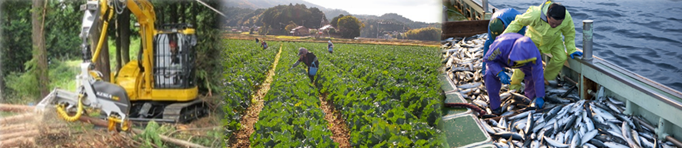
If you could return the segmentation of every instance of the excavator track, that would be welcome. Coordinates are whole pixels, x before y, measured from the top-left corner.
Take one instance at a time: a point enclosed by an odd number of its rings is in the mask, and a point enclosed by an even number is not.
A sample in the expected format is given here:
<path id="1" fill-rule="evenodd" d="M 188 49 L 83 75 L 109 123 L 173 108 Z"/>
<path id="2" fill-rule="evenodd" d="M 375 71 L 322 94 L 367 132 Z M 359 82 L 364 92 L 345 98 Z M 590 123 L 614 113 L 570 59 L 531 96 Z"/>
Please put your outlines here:
<path id="1" fill-rule="evenodd" d="M 187 123 L 208 115 L 208 110 L 206 104 L 200 99 L 196 99 L 193 101 L 181 103 L 173 103 L 165 106 L 162 114 L 162 118 L 130 118 L 131 121 L 138 123 L 145 123 L 151 121 L 167 123 Z"/>

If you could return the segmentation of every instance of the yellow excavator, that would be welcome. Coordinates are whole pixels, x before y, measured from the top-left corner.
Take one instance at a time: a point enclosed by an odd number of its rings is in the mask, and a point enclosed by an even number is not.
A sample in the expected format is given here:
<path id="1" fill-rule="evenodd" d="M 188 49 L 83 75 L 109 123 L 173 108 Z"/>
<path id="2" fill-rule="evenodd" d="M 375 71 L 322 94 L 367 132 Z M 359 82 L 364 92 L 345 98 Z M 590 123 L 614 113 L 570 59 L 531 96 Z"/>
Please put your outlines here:
<path id="1" fill-rule="evenodd" d="M 109 130 L 128 130 L 131 121 L 137 121 L 146 122 L 152 120 L 159 122 L 186 123 L 207 115 L 208 111 L 205 102 L 198 98 L 198 90 L 195 75 L 195 48 L 197 41 L 194 28 L 188 24 L 172 24 L 159 27 L 155 26 L 155 15 L 153 5 L 148 0 L 89 0 L 79 8 L 85 12 L 82 22 L 80 38 L 82 39 L 81 49 L 83 54 L 83 61 L 80 65 L 80 72 L 76 77 L 77 84 L 76 93 L 56 88 L 47 96 L 36 105 L 36 110 L 45 112 L 54 108 L 61 117 L 68 121 L 74 121 L 84 114 L 84 106 L 102 112 L 109 124 Z M 101 73 L 95 70 L 95 64 L 106 40 L 106 30 L 113 15 L 121 14 L 126 8 L 137 18 L 142 49 L 138 55 L 138 59 L 125 64 L 116 74 L 110 82 L 103 81 Z M 97 41 L 96 48 L 93 55 L 88 40 L 91 34 L 95 33 L 97 27 L 103 28 Z"/>

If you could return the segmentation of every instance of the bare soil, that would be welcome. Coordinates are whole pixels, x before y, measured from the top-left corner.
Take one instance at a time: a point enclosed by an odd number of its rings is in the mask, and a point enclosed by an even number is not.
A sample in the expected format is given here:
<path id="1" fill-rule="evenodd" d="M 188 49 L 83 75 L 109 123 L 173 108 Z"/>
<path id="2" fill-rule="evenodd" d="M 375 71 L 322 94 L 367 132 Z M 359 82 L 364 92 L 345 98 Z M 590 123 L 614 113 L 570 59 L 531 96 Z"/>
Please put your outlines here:
<path id="1" fill-rule="evenodd" d="M 332 131 L 332 135 L 331 139 L 338 143 L 340 148 L 350 148 L 350 133 L 347 125 L 341 113 L 336 110 L 333 106 L 333 101 L 331 100 L 327 101 L 326 94 L 322 94 L 319 98 L 320 98 L 321 104 L 320 108 L 325 112 L 325 118 L 330 124 L 328 128 Z"/>

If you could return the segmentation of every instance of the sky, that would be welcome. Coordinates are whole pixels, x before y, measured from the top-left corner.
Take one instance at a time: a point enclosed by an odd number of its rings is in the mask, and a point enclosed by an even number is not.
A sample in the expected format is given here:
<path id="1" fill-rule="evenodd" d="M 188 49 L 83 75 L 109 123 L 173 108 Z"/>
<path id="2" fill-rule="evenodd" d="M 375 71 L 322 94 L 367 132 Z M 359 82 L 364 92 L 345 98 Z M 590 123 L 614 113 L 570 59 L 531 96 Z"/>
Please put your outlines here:
<path id="1" fill-rule="evenodd" d="M 386 13 L 396 13 L 401 15 L 414 21 L 419 21 L 429 23 L 442 22 L 442 0 L 305 0 L 305 1 L 322 6 L 323 7 L 331 9 L 340 9 L 345 10 L 352 14 L 365 14 L 381 16 Z"/>

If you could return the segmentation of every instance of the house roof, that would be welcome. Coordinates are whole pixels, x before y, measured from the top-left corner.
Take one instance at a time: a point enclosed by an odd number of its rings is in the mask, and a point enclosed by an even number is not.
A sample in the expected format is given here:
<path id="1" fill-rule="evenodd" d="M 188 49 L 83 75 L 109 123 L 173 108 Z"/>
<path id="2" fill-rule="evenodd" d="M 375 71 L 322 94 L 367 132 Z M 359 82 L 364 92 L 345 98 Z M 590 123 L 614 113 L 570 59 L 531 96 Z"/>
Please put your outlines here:
<path id="1" fill-rule="evenodd" d="M 318 30 L 324 30 L 332 28 L 334 28 L 334 27 L 330 25 L 326 25 L 322 27 Z"/>

